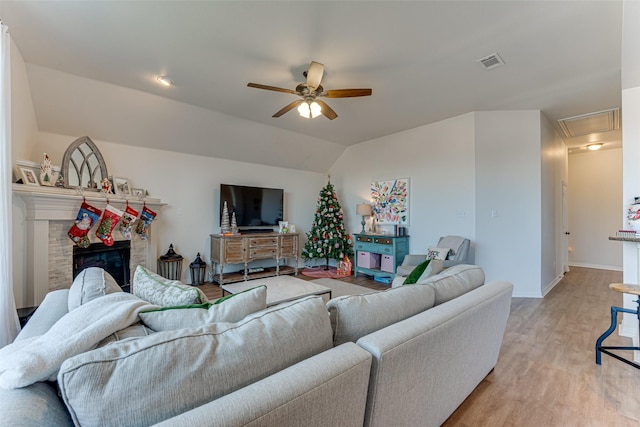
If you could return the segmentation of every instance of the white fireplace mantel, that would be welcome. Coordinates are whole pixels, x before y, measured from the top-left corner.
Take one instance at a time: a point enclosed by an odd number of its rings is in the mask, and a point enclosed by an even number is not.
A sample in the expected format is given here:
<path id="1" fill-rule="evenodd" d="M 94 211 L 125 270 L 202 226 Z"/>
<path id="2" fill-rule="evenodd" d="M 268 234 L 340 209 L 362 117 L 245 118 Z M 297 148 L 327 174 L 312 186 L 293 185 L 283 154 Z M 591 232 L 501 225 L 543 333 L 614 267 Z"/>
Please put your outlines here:
<path id="1" fill-rule="evenodd" d="M 71 239 L 58 235 L 50 235 L 50 221 L 74 221 L 84 198 L 91 205 L 103 210 L 107 203 L 107 198 L 111 205 L 124 211 L 127 201 L 133 209 L 140 211 L 145 203 L 149 209 L 158 212 L 165 204 L 158 199 L 146 197 L 143 201 L 134 196 L 124 197 L 119 195 L 111 194 L 107 197 L 101 193 L 87 190 L 82 195 L 75 190 L 55 187 L 33 186 L 22 184 L 13 184 L 12 189 L 14 194 L 22 199 L 25 205 L 27 259 L 26 263 L 26 297 L 34 305 L 39 305 L 48 291 L 70 286 L 72 280 L 66 279 L 64 284 L 52 283 L 56 279 L 51 275 L 50 260 L 54 256 L 59 257 L 61 252 L 69 252 L 66 248 L 73 247 Z M 146 267 L 153 268 L 156 257 L 156 246 L 135 236 L 138 245 L 144 244 L 144 263 Z M 49 244 L 43 243 L 44 236 L 48 236 Z M 66 260 L 71 267 L 71 259 Z M 71 268 L 69 268 L 69 279 L 71 276 Z M 59 245 L 65 246 L 61 251 Z"/>

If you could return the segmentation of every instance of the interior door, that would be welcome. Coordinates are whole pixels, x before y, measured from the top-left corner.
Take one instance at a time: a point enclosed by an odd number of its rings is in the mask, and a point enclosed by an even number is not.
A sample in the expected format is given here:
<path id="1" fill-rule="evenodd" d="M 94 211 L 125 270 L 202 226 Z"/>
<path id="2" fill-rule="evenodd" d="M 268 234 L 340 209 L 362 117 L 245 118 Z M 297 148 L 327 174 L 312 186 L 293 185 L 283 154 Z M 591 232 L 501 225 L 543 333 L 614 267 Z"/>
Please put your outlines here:
<path id="1" fill-rule="evenodd" d="M 563 181 L 562 186 L 562 250 L 563 272 L 565 273 L 570 271 L 569 266 L 569 248 L 570 240 L 568 207 L 569 201 L 568 192 L 568 188 L 567 183 Z"/>

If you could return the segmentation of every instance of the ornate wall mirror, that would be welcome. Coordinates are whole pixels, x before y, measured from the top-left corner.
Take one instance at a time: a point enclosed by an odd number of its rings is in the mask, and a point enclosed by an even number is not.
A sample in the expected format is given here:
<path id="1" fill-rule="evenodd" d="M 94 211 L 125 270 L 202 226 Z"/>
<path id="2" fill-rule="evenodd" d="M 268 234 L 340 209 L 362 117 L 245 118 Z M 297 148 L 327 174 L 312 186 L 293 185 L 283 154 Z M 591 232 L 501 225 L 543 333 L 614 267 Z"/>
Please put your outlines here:
<path id="1" fill-rule="evenodd" d="M 65 187 L 70 188 L 82 187 L 83 188 L 98 188 L 102 179 L 108 177 L 106 165 L 102 156 L 99 150 L 93 141 L 86 135 L 75 140 L 67 149 L 64 154 L 61 169 L 65 183 Z"/>

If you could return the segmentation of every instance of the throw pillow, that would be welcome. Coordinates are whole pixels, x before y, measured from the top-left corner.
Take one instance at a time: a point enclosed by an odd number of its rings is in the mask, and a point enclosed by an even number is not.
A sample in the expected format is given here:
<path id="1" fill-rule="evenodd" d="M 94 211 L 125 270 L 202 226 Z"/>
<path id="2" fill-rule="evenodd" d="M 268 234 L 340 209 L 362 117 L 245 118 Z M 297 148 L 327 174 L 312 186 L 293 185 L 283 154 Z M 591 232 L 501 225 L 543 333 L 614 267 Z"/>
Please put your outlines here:
<path id="1" fill-rule="evenodd" d="M 118 426 L 127 425 L 152 425 L 226 395 L 317 354 L 332 348 L 331 329 L 326 309 L 321 297 L 314 296 L 280 304 L 250 315 L 236 323 L 222 323 L 208 324 L 192 330 L 163 331 L 138 339 L 123 341 L 71 357 L 63 363 L 58 376 L 60 393 L 76 425 Z"/>
<path id="2" fill-rule="evenodd" d="M 423 273 L 418 279 L 416 283 L 419 284 L 423 284 L 423 282 L 429 278 L 438 274 L 443 271 L 444 267 L 443 264 L 445 263 L 441 260 L 431 260 L 431 261 Z"/>
<path id="3" fill-rule="evenodd" d="M 155 332 L 198 327 L 208 323 L 225 322 L 238 322 L 248 315 L 266 309 L 266 286 L 260 286 L 246 291 L 221 298 L 211 303 L 206 303 L 198 305 L 167 307 L 157 310 L 140 312 L 139 316 L 145 325 Z"/>
<path id="4" fill-rule="evenodd" d="M 130 326 L 120 330 L 110 335 L 97 344 L 96 348 L 100 348 L 114 342 L 118 342 L 127 339 L 145 337 L 155 332 L 148 328 L 140 322 L 138 322 Z"/>
<path id="5" fill-rule="evenodd" d="M 113 277 L 107 272 L 101 268 L 95 267 L 90 267 L 81 271 L 74 280 L 69 290 L 68 299 L 68 312 L 94 299 L 107 294 L 123 291 Z"/>
<path id="6" fill-rule="evenodd" d="M 447 248 L 429 247 L 427 253 L 427 258 L 429 259 L 446 260 L 448 255 L 451 249 Z"/>
<path id="7" fill-rule="evenodd" d="M 409 275 L 408 275 L 402 285 L 408 285 L 417 283 L 418 280 L 422 275 L 427 267 L 430 263 L 431 259 L 427 259 L 414 268 Z"/>
<path id="8" fill-rule="evenodd" d="M 133 279 L 133 294 L 144 300 L 156 305 L 163 306 L 179 306 L 193 304 L 201 304 L 207 301 L 207 297 L 196 287 L 186 285 L 176 280 L 169 280 L 138 265 L 136 268 Z"/>

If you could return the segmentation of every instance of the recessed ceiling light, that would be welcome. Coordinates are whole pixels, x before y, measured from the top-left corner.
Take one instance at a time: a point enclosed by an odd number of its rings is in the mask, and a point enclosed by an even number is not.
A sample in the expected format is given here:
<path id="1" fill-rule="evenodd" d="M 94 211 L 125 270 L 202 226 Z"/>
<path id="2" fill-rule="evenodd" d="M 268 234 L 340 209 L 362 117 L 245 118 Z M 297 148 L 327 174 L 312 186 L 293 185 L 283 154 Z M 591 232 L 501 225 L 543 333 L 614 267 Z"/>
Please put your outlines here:
<path id="1" fill-rule="evenodd" d="M 158 82 L 163 85 L 167 87 L 169 87 L 174 85 L 174 81 L 173 80 L 166 76 L 158 76 L 157 79 Z"/>
<path id="2" fill-rule="evenodd" d="M 588 150 L 595 151 L 601 149 L 604 144 L 602 143 L 597 143 L 593 144 L 588 144 L 587 147 Z"/>

